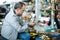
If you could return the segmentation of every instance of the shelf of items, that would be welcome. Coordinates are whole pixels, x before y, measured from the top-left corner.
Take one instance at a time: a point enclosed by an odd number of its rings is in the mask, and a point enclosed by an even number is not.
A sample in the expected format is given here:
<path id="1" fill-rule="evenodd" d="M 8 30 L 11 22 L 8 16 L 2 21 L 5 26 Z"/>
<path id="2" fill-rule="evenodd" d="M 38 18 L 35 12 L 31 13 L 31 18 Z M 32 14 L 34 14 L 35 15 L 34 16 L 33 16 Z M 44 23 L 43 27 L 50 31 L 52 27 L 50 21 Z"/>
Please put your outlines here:
<path id="1" fill-rule="evenodd" d="M 48 0 L 50 1 L 46 0 L 36 0 L 36 11 L 35 9 L 36 15 L 36 21 L 40 23 L 37 23 L 41 25 L 39 25 L 43 32 L 45 30 L 44 26 L 44 24 L 47 29 L 46 25 L 47 26 L 49 26 L 48 23 L 51 19 L 51 23 L 50 27 L 53 28 L 54 28 L 54 10 L 55 12 L 54 6 L 55 0 Z M 39 28 L 38 26 L 37 30 Z M 44 27 L 41 27 L 42 26 Z"/>
<path id="2" fill-rule="evenodd" d="M 28 5 L 29 7 L 27 9 L 29 8 L 29 11 L 33 11 L 33 9 L 35 7 L 34 11 L 35 11 L 36 17 L 35 21 L 36 21 L 36 25 L 33 27 L 30 28 L 30 34 L 34 39 L 36 35 L 37 35 L 44 40 L 45 36 L 46 38 L 50 38 L 48 36 L 52 34 L 59 34 L 57 33 L 57 26 L 56 26 L 56 22 L 54 22 L 54 16 L 55 16 L 54 11 L 56 11 L 55 7 L 54 6 L 55 5 L 55 0 L 51 1 L 49 0 L 49 1 L 46 1 L 46 0 L 35 0 L 35 4 L 33 5 L 34 7 L 32 8 L 31 6 L 31 2 L 30 5 Z M 29 19 L 30 18 L 30 19 L 33 18 L 30 15 L 25 16 L 25 18 Z M 48 25 L 49 21 L 51 21 L 51 25 Z M 31 13 L 26 10 L 25 10 L 26 13 Z M 30 22 L 33 22 L 34 20 Z M 34 5 L 35 5 L 35 6 Z M 30 7 L 31 7 L 31 8 Z M 30 16 L 30 17 L 29 16 Z M 47 40 L 47 39 L 46 40 Z"/>

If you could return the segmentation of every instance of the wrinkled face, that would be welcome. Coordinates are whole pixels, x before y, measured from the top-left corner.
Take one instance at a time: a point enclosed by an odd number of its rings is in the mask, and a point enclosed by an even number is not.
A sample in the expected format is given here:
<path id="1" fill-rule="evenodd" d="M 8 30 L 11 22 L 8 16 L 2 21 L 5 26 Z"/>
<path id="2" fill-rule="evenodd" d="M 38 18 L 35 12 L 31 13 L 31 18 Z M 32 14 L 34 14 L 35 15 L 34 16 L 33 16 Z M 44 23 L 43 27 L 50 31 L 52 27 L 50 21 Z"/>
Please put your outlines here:
<path id="1" fill-rule="evenodd" d="M 20 8 L 16 9 L 16 15 L 22 15 L 26 7 L 26 5 L 23 5 L 21 9 Z"/>

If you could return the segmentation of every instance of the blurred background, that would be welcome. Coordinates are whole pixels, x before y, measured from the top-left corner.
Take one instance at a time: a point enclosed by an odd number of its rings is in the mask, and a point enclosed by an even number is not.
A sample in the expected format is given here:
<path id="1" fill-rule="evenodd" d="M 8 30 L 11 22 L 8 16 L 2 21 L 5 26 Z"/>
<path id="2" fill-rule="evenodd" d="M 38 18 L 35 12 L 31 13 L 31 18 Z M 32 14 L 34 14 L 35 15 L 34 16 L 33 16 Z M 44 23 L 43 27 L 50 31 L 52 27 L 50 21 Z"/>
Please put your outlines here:
<path id="1" fill-rule="evenodd" d="M 15 5 L 15 3 L 17 3 L 17 2 L 23 2 L 26 3 L 27 6 L 26 7 L 25 11 L 24 10 L 23 17 L 24 17 L 24 20 L 23 20 L 25 23 L 33 22 L 33 21 L 36 21 L 36 23 L 37 25 L 35 27 L 30 30 L 34 30 L 35 32 L 32 32 L 32 33 L 39 34 L 41 33 L 41 34 L 44 34 L 41 36 L 40 37 L 44 37 L 44 35 L 47 36 L 47 35 L 45 35 L 45 33 L 59 34 L 60 33 L 60 0 L 2 0 L 0 1 L 0 34 L 1 34 L 1 27 L 2 27 L 5 16 L 9 13 L 10 9 L 14 9 L 14 5 Z M 52 38 L 50 40 L 55 40 L 57 38 L 52 36 Z M 49 38 L 50 36 L 45 38 Z M 49 40 L 49 39 L 45 39 L 45 40 Z M 32 36 L 35 36 L 35 35 L 32 35 Z M 1 37 L 0 37 L 0 40 L 1 40 Z M 42 38 L 44 40 L 44 38 Z M 0 35 L 1 36 L 1 35 Z M 33 38 L 34 39 L 34 38 Z"/>

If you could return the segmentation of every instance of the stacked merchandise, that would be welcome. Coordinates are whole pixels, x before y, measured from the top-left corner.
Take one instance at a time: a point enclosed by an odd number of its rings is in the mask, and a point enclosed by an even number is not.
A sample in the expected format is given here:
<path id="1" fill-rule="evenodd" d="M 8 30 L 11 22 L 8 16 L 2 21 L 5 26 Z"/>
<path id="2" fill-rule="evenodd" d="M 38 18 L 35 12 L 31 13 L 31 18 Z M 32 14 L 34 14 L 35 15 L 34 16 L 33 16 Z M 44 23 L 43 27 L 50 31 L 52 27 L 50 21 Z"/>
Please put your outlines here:
<path id="1" fill-rule="evenodd" d="M 30 38 L 30 40 L 53 40 L 50 37 L 56 37 L 59 34 L 56 32 L 57 30 L 56 22 L 54 22 L 54 10 L 56 10 L 54 9 L 54 0 L 39 0 L 40 1 L 37 7 L 38 8 L 38 10 L 34 9 L 35 7 L 34 5 L 35 5 L 35 2 L 34 3 L 33 2 L 29 2 L 28 5 L 23 16 L 23 21 L 28 24 L 29 22 L 33 22 L 36 21 L 36 18 L 39 18 L 37 19 L 38 21 L 36 22 L 36 25 L 34 27 L 30 27 L 28 31 L 26 29 L 25 32 L 29 32 L 30 34 L 29 38 Z M 40 12 L 37 13 L 37 12 L 34 12 L 35 10 Z M 57 17 L 59 18 L 59 15 Z M 38 15 L 38 17 L 36 15 Z M 25 39 L 26 40 L 27 38 Z M 25 14 L 25 13 L 27 13 Z M 51 22 L 51 24 L 50 23 Z M 32 4 L 33 3 L 33 4 Z M 36 14 L 35 13 L 36 13 Z M 38 14 L 39 13 L 39 14 Z M 50 25 L 49 25 L 50 24 Z M 31 38 L 30 37 L 31 37 Z"/>

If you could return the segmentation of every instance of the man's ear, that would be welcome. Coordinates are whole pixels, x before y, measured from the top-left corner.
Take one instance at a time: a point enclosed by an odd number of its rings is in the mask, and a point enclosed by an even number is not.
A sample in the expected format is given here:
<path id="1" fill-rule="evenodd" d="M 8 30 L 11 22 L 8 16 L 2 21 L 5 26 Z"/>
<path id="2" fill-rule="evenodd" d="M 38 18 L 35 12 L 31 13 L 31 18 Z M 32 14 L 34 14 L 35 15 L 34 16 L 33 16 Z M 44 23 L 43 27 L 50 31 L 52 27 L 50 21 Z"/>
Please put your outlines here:
<path id="1" fill-rule="evenodd" d="M 18 13 L 18 9 L 15 9 L 15 12 Z"/>
<path id="2" fill-rule="evenodd" d="M 16 9 L 16 12 L 20 11 L 18 10 L 20 9 Z"/>
<path id="3" fill-rule="evenodd" d="M 16 10 L 19 11 L 19 9 Z"/>

